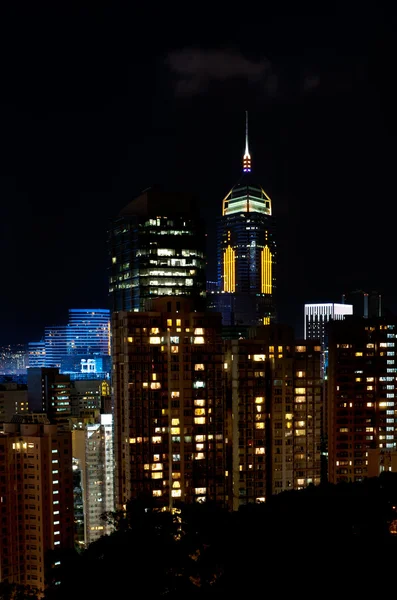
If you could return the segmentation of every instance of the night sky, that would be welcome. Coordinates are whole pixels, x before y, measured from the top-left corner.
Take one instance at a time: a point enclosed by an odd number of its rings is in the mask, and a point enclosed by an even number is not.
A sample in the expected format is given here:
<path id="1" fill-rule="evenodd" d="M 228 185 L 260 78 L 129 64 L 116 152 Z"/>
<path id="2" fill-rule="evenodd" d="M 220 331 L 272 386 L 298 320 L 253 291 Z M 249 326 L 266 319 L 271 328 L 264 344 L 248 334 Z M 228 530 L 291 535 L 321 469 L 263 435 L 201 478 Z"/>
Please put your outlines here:
<path id="1" fill-rule="evenodd" d="M 45 325 L 65 323 L 69 307 L 107 307 L 106 241 L 108 222 L 133 197 L 150 185 L 161 184 L 168 188 L 196 192 L 207 224 L 209 277 L 215 277 L 215 217 L 220 213 L 222 199 L 239 177 L 244 146 L 244 110 L 249 111 L 253 173 L 271 197 L 279 234 L 279 319 L 301 329 L 304 302 L 339 301 L 342 293 L 356 288 L 380 290 L 387 306 L 396 311 L 395 260 L 395 77 L 394 51 L 395 19 L 377 8 L 305 13 L 263 7 L 246 20 L 243 10 L 210 14 L 194 5 L 182 13 L 168 3 L 139 10 L 117 9 L 117 3 L 107 3 L 114 8 L 50 8 L 26 8 L 2 9 L 0 24 L 1 69 L 0 74 L 0 344 L 39 340 Z"/>

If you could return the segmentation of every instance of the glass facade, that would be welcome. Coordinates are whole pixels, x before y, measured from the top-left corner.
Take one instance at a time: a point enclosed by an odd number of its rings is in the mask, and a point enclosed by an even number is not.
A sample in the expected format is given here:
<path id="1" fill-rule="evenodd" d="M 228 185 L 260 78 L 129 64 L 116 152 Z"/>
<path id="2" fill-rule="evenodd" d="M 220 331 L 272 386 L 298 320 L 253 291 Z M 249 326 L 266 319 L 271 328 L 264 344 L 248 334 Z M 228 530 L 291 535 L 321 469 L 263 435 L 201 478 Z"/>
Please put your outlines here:
<path id="1" fill-rule="evenodd" d="M 109 272 L 109 293 L 113 311 L 125 310 L 134 311 L 150 310 L 150 299 L 162 296 L 179 296 L 190 297 L 196 300 L 198 306 L 202 306 L 205 296 L 205 231 L 197 215 L 191 198 L 187 195 L 169 194 L 152 187 L 129 204 L 113 222 L 109 232 L 110 267 Z"/>
<path id="2" fill-rule="evenodd" d="M 69 321 L 66 325 L 46 327 L 43 341 L 29 343 L 29 367 L 54 367 L 59 368 L 61 373 L 76 374 L 80 377 L 99 378 L 109 377 L 111 364 L 110 351 L 110 309 L 69 309 Z"/>

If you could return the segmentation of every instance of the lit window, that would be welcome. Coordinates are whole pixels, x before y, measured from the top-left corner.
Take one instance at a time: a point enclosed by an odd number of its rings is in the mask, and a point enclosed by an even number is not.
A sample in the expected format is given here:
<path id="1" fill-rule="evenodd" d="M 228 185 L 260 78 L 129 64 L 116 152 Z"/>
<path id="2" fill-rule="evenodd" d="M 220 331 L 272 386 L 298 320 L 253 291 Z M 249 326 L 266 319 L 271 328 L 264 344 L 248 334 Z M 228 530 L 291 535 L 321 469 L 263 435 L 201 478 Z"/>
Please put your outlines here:
<path id="1" fill-rule="evenodd" d="M 205 424 L 206 420 L 205 417 L 195 417 L 194 419 L 194 423 L 198 425 L 202 425 Z"/>
<path id="2" fill-rule="evenodd" d="M 194 337 L 194 344 L 204 344 L 205 342 L 204 337 Z"/>
<path id="3" fill-rule="evenodd" d="M 262 422 L 257 422 L 259 423 L 255 423 L 255 428 L 258 429 L 264 429 L 264 423 Z"/>
<path id="4" fill-rule="evenodd" d="M 162 496 L 162 491 L 160 490 L 153 490 L 152 493 L 153 497 L 158 497 Z"/>
<path id="5" fill-rule="evenodd" d="M 161 342 L 161 341 L 160 337 L 155 336 L 151 336 L 149 339 L 150 344 L 160 344 Z"/>
<path id="6" fill-rule="evenodd" d="M 196 415 L 205 415 L 206 409 L 204 408 L 195 408 L 194 413 Z"/>
<path id="7" fill-rule="evenodd" d="M 180 422 L 179 418 L 173 418 L 171 421 L 171 425 L 173 426 L 177 426 L 181 423 Z"/>
<path id="8" fill-rule="evenodd" d="M 205 406 L 205 399 L 195 399 L 194 401 L 194 405 L 197 406 Z"/>
<path id="9" fill-rule="evenodd" d="M 172 497 L 181 497 L 182 493 L 183 492 L 179 489 L 175 489 L 171 490 L 171 493 Z"/>
<path id="10" fill-rule="evenodd" d="M 127 339 L 128 343 L 132 343 L 134 341 L 133 338 L 134 337 L 128 337 Z"/>
<path id="11" fill-rule="evenodd" d="M 264 397 L 257 397 L 255 398 L 255 402 L 256 404 L 260 404 L 264 403 Z"/>
<path id="12" fill-rule="evenodd" d="M 255 448 L 255 454 L 257 455 L 261 455 L 265 454 L 265 448 L 263 447 L 257 447 L 259 448 Z"/>
<path id="13" fill-rule="evenodd" d="M 265 354 L 257 354 L 253 355 L 253 360 L 257 362 L 262 361 L 264 361 L 266 357 Z"/>
<path id="14" fill-rule="evenodd" d="M 300 345 L 299 345 L 295 347 L 295 351 L 298 352 L 306 352 L 306 346 Z"/>
<path id="15" fill-rule="evenodd" d="M 172 319 L 167 319 L 167 325 L 168 327 L 172 327 Z"/>
<path id="16" fill-rule="evenodd" d="M 204 364 L 200 363 L 199 364 L 195 364 L 195 366 L 194 370 L 197 371 L 203 371 L 204 369 Z"/>

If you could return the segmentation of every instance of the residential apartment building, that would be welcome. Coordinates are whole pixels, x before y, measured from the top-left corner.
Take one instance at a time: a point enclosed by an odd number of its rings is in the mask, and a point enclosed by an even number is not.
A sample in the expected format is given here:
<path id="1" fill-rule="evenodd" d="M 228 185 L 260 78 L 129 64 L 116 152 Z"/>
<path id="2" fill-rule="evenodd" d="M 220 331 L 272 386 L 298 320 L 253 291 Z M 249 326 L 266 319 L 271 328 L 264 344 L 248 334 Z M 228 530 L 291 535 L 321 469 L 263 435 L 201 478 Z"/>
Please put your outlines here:
<path id="1" fill-rule="evenodd" d="M 16 415 L 10 423 L 5 423 L 0 434 L 0 509 L 2 525 L 2 533 L 0 537 L 0 580 L 30 586 L 42 591 L 45 586 L 45 567 L 48 550 L 58 550 L 73 548 L 73 506 L 71 433 L 62 429 L 58 425 L 50 423 L 45 414 L 23 416 Z"/>
<path id="2" fill-rule="evenodd" d="M 194 301 L 178 297 L 153 299 L 152 312 L 114 312 L 112 321 L 114 409 L 115 422 L 116 502 L 118 507 L 123 506 L 129 499 L 144 495 L 157 500 L 160 505 L 172 507 L 175 502 L 200 502 L 212 500 L 225 505 L 225 440 L 224 431 L 225 415 L 223 397 L 223 363 L 220 314 L 200 313 L 193 309 Z"/>
<path id="3" fill-rule="evenodd" d="M 319 484 L 321 464 L 320 455 L 322 406 L 321 347 L 319 341 L 309 340 L 303 341 L 295 340 L 292 328 L 280 325 L 269 325 L 250 329 L 248 339 L 230 340 L 226 342 L 225 362 L 228 418 L 226 435 L 228 440 L 228 490 L 231 508 L 237 510 L 240 505 L 251 502 L 264 502 L 270 495 L 291 489 L 299 490 L 310 484 Z"/>
<path id="4" fill-rule="evenodd" d="M 329 459 L 329 479 L 332 484 L 344 481 L 359 481 L 369 475 L 379 474 L 385 464 L 392 467 L 392 458 L 395 454 L 397 441 L 396 428 L 397 394 L 396 383 L 397 379 L 396 350 L 397 321 L 386 317 L 376 318 L 352 318 L 332 323 L 329 330 L 329 369 L 328 386 L 329 408 L 329 433 L 328 437 Z"/>

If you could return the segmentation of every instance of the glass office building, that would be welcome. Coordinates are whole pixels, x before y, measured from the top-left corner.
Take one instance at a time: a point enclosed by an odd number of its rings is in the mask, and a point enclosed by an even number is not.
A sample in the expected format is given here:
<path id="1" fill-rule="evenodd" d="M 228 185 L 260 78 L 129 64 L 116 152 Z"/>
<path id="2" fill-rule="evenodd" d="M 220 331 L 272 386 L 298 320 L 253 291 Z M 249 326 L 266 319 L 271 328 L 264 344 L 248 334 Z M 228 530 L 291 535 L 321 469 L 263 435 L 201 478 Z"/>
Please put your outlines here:
<path id="1" fill-rule="evenodd" d="M 65 325 L 46 327 L 43 342 L 29 342 L 29 367 L 54 367 L 59 369 L 61 373 L 70 374 L 71 378 L 109 378 L 111 366 L 110 349 L 110 309 L 69 309 L 69 322 Z"/>
<path id="2" fill-rule="evenodd" d="M 157 186 L 146 190 L 139 196 L 131 201 L 111 224 L 108 241 L 110 258 L 109 277 L 109 289 L 111 311 L 141 311 L 150 310 L 152 299 L 162 296 L 177 296 L 193 298 L 198 309 L 204 306 L 205 298 L 205 229 L 199 217 L 195 198 L 189 194 L 166 192 Z"/>
<path id="3" fill-rule="evenodd" d="M 251 159 L 248 146 L 248 123 L 246 119 L 246 144 L 243 159 L 243 171 L 239 180 L 223 200 L 222 214 L 218 222 L 218 238 L 217 243 L 218 257 L 218 290 L 212 294 L 210 305 L 222 313 L 224 325 L 237 325 L 242 324 L 251 325 L 268 324 L 274 321 L 276 317 L 275 293 L 276 289 L 276 256 L 275 223 L 272 213 L 271 199 L 252 176 Z"/>

